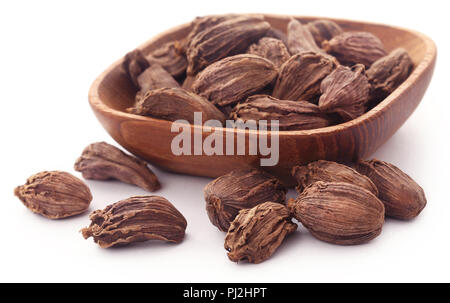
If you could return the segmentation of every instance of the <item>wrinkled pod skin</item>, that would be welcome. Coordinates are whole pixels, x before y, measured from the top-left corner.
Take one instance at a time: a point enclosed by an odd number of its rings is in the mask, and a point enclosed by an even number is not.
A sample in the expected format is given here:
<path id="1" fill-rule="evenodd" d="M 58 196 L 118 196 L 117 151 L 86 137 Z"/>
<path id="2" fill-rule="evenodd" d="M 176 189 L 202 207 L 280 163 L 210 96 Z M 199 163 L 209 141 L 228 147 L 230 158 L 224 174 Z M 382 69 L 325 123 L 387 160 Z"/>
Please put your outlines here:
<path id="1" fill-rule="evenodd" d="M 267 173 L 257 169 L 237 169 L 212 181 L 204 187 L 204 192 L 207 214 L 212 224 L 222 231 L 227 231 L 230 225 L 240 210 L 250 208 L 262 203 L 269 201 L 280 203 L 285 203 L 285 198 L 286 190 L 279 180 Z"/>
<path id="2" fill-rule="evenodd" d="M 278 99 L 295 101 L 299 100 L 306 101 L 311 101 L 320 94 L 320 88 L 322 80 L 326 77 L 334 70 L 338 62 L 329 56 L 316 52 L 303 52 L 294 55 L 282 65 L 273 91 L 272 96 Z"/>
<path id="3" fill-rule="evenodd" d="M 138 242 L 150 240 L 159 240 L 176 243 L 179 243 L 184 239 L 187 223 L 184 217 L 169 201 L 162 197 L 156 196 L 135 196 L 115 203 L 102 210 L 96 210 L 90 214 L 91 223 L 89 227 L 84 228 L 80 231 L 85 239 L 92 237 L 97 244 L 103 248 L 107 248 L 117 246 L 123 246 Z"/>
<path id="4" fill-rule="evenodd" d="M 290 58 L 290 54 L 285 45 L 281 40 L 274 38 L 266 37 L 262 37 L 258 42 L 251 45 L 247 51 L 248 55 L 249 54 L 257 55 L 266 59 L 274 63 L 277 68 L 282 67 L 280 66 Z"/>
<path id="5" fill-rule="evenodd" d="M 242 260 L 246 260 L 251 263 L 260 263 L 270 258 L 281 244 L 285 237 L 292 233 L 297 229 L 297 225 L 291 221 L 291 216 L 286 206 L 278 203 L 268 202 L 258 205 L 253 208 L 241 210 L 238 215 L 232 223 L 225 238 L 225 242 L 224 246 L 228 253 L 229 259 L 234 262 L 238 262 Z"/>
<path id="6" fill-rule="evenodd" d="M 186 51 L 188 62 L 187 72 L 189 76 L 197 73 L 201 70 L 209 65 L 226 57 L 245 52 L 250 45 L 263 37 L 270 28 L 270 24 L 264 21 L 263 17 L 255 16 L 249 16 L 242 15 L 227 19 L 210 27 L 206 27 L 202 30 L 198 31 L 188 44 Z"/>
<path id="7" fill-rule="evenodd" d="M 363 65 L 357 64 L 351 68 L 340 65 L 321 82 L 320 87 L 322 94 L 319 99 L 318 105 L 320 110 L 329 114 L 334 113 L 340 116 L 343 121 L 348 121 L 356 118 L 363 114 L 366 110 L 369 99 L 370 85 L 366 76 L 365 75 L 365 69 Z"/>
<path id="8" fill-rule="evenodd" d="M 390 94 L 408 78 L 414 67 L 412 60 L 406 50 L 399 48 L 394 50 L 388 55 L 379 59 L 375 62 L 372 65 L 366 72 L 371 88 L 371 102 L 378 102 L 384 99 Z"/>
<path id="9" fill-rule="evenodd" d="M 81 172 L 85 179 L 104 180 L 116 179 L 126 183 L 138 186 L 148 191 L 153 192 L 161 188 L 159 181 L 154 173 L 148 166 L 146 162 L 130 155 L 126 154 L 116 147 L 105 142 L 98 142 L 89 145 L 83 150 L 82 154 L 77 160 L 74 166 L 74 170 Z"/>
<path id="10" fill-rule="evenodd" d="M 336 57 L 341 64 L 347 65 L 362 64 L 367 68 L 369 68 L 373 62 L 385 56 L 387 53 L 383 44 L 378 37 L 368 32 L 344 32 L 334 37 L 329 41 L 323 41 L 322 46 L 326 52 Z"/>
<path id="11" fill-rule="evenodd" d="M 322 42 L 329 40 L 343 32 L 342 28 L 334 22 L 329 20 L 320 19 L 320 20 L 313 21 L 306 24 L 306 27 L 311 33 L 314 38 L 317 45 L 322 45 Z"/>
<path id="12" fill-rule="evenodd" d="M 254 120 L 258 122 L 261 120 L 266 121 L 268 127 L 272 127 L 272 120 L 278 121 L 279 130 L 305 130 L 322 128 L 330 125 L 330 121 L 327 116 L 323 114 L 315 104 L 305 101 L 298 101 L 280 100 L 267 95 L 253 95 L 243 102 L 235 106 L 230 116 L 231 119 L 236 120 L 240 119 L 244 121 L 250 120 Z"/>
<path id="13" fill-rule="evenodd" d="M 244 100 L 249 96 L 260 92 L 266 87 L 274 82 L 278 75 L 278 70 L 272 62 L 259 56 L 248 54 L 242 54 L 225 58 L 212 64 L 198 74 L 192 86 L 194 92 L 207 99 L 213 104 L 220 107 L 224 107 L 230 105 L 234 105 L 239 102 Z"/>
<path id="14" fill-rule="evenodd" d="M 26 184 L 15 188 L 14 193 L 23 203 L 29 209 L 33 212 L 51 219 L 59 219 L 81 214 L 87 210 L 92 199 L 92 195 L 86 184 L 74 176 L 66 172 L 60 171 L 43 171 L 28 178 Z"/>
<path id="15" fill-rule="evenodd" d="M 374 183 L 367 177 L 359 173 L 355 170 L 345 165 L 330 161 L 322 160 L 317 160 L 319 161 L 312 162 L 306 165 L 293 167 L 292 171 L 292 175 L 298 184 L 297 189 L 300 194 L 308 186 L 318 181 L 329 182 L 339 182 L 350 183 L 364 188 L 371 192 L 376 196 L 378 196 L 378 190 Z"/>
<path id="16" fill-rule="evenodd" d="M 160 89 L 150 90 L 141 98 L 136 103 L 132 108 L 127 109 L 128 112 L 138 115 L 148 116 L 170 121 L 184 120 L 192 124 L 196 123 L 194 113 L 201 113 L 203 122 L 210 120 L 217 120 L 223 125 L 226 119 L 226 118 L 222 112 L 205 98 L 182 88 L 162 88 Z"/>
<path id="17" fill-rule="evenodd" d="M 397 219 L 408 220 L 412 219 L 418 216 L 427 204 L 427 201 L 423 189 L 409 176 L 392 164 L 374 159 L 369 161 L 360 161 L 354 165 L 355 169 L 359 172 L 369 177 L 378 188 L 380 200 L 384 203 L 386 211 L 386 216 L 392 217 Z"/>
<path id="18" fill-rule="evenodd" d="M 320 240 L 334 244 L 345 245 L 352 245 L 365 243 L 378 236 L 381 232 L 384 221 L 384 207 L 382 202 L 374 195 L 369 191 L 363 188 L 349 183 L 329 182 L 318 181 L 309 186 L 300 194 L 296 200 L 292 199 L 288 201 L 288 206 L 294 217 L 298 220 L 310 231 L 312 235 Z"/>

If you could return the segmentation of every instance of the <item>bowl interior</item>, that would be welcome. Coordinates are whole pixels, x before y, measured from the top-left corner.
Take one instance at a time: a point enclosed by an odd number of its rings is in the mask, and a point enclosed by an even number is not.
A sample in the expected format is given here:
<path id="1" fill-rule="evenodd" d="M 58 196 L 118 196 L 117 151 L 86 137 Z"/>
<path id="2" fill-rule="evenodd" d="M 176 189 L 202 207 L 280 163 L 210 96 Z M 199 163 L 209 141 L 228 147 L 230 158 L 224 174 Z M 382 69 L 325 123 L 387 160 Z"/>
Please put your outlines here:
<path id="1" fill-rule="evenodd" d="M 380 38 L 385 45 L 388 51 L 392 50 L 398 47 L 402 47 L 406 49 L 411 57 L 416 67 L 423 60 L 427 50 L 426 43 L 421 35 L 412 31 L 395 27 L 384 25 L 352 21 L 333 19 L 329 19 L 336 22 L 342 27 L 344 31 L 365 31 L 370 32 Z M 108 107 L 114 110 L 123 111 L 134 103 L 134 98 L 136 93 L 136 89 L 122 70 L 121 65 L 121 60 L 118 60 L 105 75 L 98 88 L 98 94 L 102 102 Z M 176 40 L 181 40 L 186 36 L 190 29 L 190 24 L 186 24 L 161 34 L 140 46 L 140 49 L 146 54 L 157 48 L 164 43 Z M 285 16 L 281 16 L 265 15 L 265 18 L 273 27 L 286 32 L 286 28 L 290 18 Z M 318 19 L 314 17 L 298 17 L 299 20 L 304 23 Z"/>

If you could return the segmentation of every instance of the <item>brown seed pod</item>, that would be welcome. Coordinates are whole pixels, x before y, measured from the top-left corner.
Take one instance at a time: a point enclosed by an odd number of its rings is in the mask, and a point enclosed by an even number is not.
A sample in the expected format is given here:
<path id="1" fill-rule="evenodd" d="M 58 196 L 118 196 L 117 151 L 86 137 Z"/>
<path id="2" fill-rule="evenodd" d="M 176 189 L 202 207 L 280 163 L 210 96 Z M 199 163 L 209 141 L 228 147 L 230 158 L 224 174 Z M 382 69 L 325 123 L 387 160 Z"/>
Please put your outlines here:
<path id="1" fill-rule="evenodd" d="M 26 184 L 15 188 L 14 193 L 23 203 L 29 209 L 33 212 L 51 219 L 60 219 L 80 214 L 87 210 L 92 199 L 92 195 L 86 184 L 74 176 L 66 172 L 60 171 L 43 171 L 28 178 Z"/>
<path id="2" fill-rule="evenodd" d="M 248 54 L 258 55 L 259 56 L 265 58 L 274 63 L 277 68 L 278 68 L 291 57 L 284 43 L 280 40 L 274 38 L 264 37 L 257 42 L 251 45 L 247 51 Z"/>
<path id="3" fill-rule="evenodd" d="M 359 173 L 355 170 L 345 165 L 330 161 L 323 160 L 319 160 L 303 166 L 295 166 L 292 170 L 292 175 L 298 183 L 297 189 L 300 193 L 308 186 L 318 181 L 331 182 L 337 182 L 350 183 L 364 188 L 371 192 L 376 196 L 378 196 L 378 190 L 374 183 L 367 177 Z"/>
<path id="4" fill-rule="evenodd" d="M 175 88 L 180 87 L 177 81 L 160 65 L 155 63 L 153 64 L 139 75 L 137 78 L 138 86 L 140 89 L 136 96 L 136 101 L 143 97 L 147 91 L 162 88 Z"/>
<path id="5" fill-rule="evenodd" d="M 152 192 L 160 189 L 160 184 L 156 176 L 148 166 L 146 162 L 130 155 L 126 154 L 116 147 L 105 142 L 99 142 L 88 145 L 83 151 L 82 154 L 77 160 L 74 166 L 74 170 L 81 172 L 85 179 L 104 180 L 116 179 L 126 183 L 135 185 Z"/>
<path id="6" fill-rule="evenodd" d="M 207 16 L 197 17 L 191 22 L 191 30 L 188 35 L 183 41 L 182 45 L 184 53 L 189 47 L 192 40 L 193 42 L 194 37 L 206 30 L 213 27 L 218 24 L 224 21 L 230 20 L 231 19 L 240 16 L 236 14 L 226 14 L 224 15 L 211 15 Z"/>
<path id="7" fill-rule="evenodd" d="M 405 49 L 399 48 L 394 50 L 388 55 L 379 59 L 375 62 L 372 65 L 366 72 L 369 82 L 371 85 L 371 99 L 375 102 L 381 101 L 394 91 L 400 84 L 406 80 L 412 71 L 414 66 L 412 60 Z"/>
<path id="8" fill-rule="evenodd" d="M 250 208 L 262 203 L 269 201 L 284 203 L 285 199 L 286 190 L 279 180 L 267 173 L 257 169 L 237 169 L 210 182 L 204 189 L 204 193 L 206 204 L 206 209 L 211 223 L 223 231 L 227 231 L 230 225 L 240 210 Z"/>
<path id="9" fill-rule="evenodd" d="M 369 191 L 361 187 L 348 183 L 327 182 L 318 181 L 308 187 L 300 194 L 296 200 L 291 199 L 288 203 L 289 208 L 294 217 L 302 223 L 311 233 L 315 237 L 321 240 L 332 243 L 342 245 L 351 245 L 364 243 L 378 236 L 381 232 L 382 226 L 384 222 L 384 207 L 382 202 L 374 195 Z"/>
<path id="10" fill-rule="evenodd" d="M 274 38 L 282 41 L 285 46 L 289 45 L 288 44 L 288 41 L 287 36 L 284 32 L 276 28 L 271 27 L 267 32 L 266 31 L 265 37 Z"/>
<path id="11" fill-rule="evenodd" d="M 192 86 L 193 91 L 209 100 L 215 105 L 222 107 L 235 104 L 246 99 L 250 95 L 258 93 L 268 85 L 274 82 L 278 74 L 278 70 L 272 62 L 259 56 L 247 54 L 241 54 L 223 59 L 209 66 L 198 75 Z"/>
<path id="12" fill-rule="evenodd" d="M 306 24 L 306 28 L 310 31 L 317 45 L 321 46 L 323 41 L 331 40 L 334 37 L 342 33 L 343 31 L 339 25 L 332 21 L 328 20 L 321 19 L 319 20 L 313 21 Z"/>
<path id="13" fill-rule="evenodd" d="M 122 67 L 132 82 L 136 87 L 139 87 L 137 78 L 140 74 L 150 66 L 150 64 L 140 50 L 136 49 L 134 51 L 127 53 L 123 60 Z"/>
<path id="14" fill-rule="evenodd" d="M 269 23 L 265 22 L 262 17 L 256 16 L 238 16 L 238 17 L 223 21 L 209 28 L 206 28 L 195 35 L 189 43 L 186 52 L 188 60 L 188 67 L 187 72 L 191 75 L 195 74 L 212 63 L 231 55 L 243 53 L 247 50 L 248 46 L 257 41 L 266 34 L 270 27 Z"/>
<path id="15" fill-rule="evenodd" d="M 345 121 L 351 120 L 361 115 L 365 112 L 367 103 L 369 100 L 369 94 L 370 86 L 364 72 L 364 65 L 358 64 L 351 68 L 340 65 L 322 81 L 320 88 L 322 94 L 319 100 L 319 106 L 320 110 L 326 113 L 336 113 Z"/>
<path id="16" fill-rule="evenodd" d="M 207 100 L 200 96 L 180 88 L 163 88 L 149 91 L 136 103 L 134 107 L 127 110 L 131 113 L 144 116 L 149 116 L 170 121 L 185 120 L 194 125 L 194 113 L 201 112 L 203 121 L 212 120 L 217 120 L 224 124 L 225 119 L 226 119 L 222 112 Z"/>
<path id="17" fill-rule="evenodd" d="M 169 201 L 162 197 L 156 196 L 135 196 L 115 203 L 106 207 L 105 209 L 92 212 L 89 217 L 91 221 L 90 226 L 81 230 L 83 237 L 87 239 L 92 236 L 96 244 L 103 248 L 128 245 L 132 243 L 150 240 L 158 240 L 179 243 L 184 239 L 187 223 L 184 217 Z"/>
<path id="18" fill-rule="evenodd" d="M 157 64 L 161 65 L 168 73 L 174 77 L 178 77 L 186 73 L 187 65 L 187 61 L 186 57 L 183 53 L 180 42 L 176 41 L 172 41 L 164 44 L 160 47 L 149 54 L 146 58 L 148 62 L 152 65 Z"/>
<path id="19" fill-rule="evenodd" d="M 380 39 L 368 32 L 345 32 L 336 36 L 329 41 L 323 41 L 322 46 L 326 52 L 336 57 L 341 64 L 347 65 L 362 64 L 367 68 L 374 62 L 387 54 L 384 46 Z"/>
<path id="20" fill-rule="evenodd" d="M 266 95 L 255 95 L 250 97 L 244 102 L 237 105 L 234 109 L 230 116 L 231 119 L 236 120 L 240 119 L 245 121 L 250 120 L 258 121 L 263 120 L 267 121 L 267 127 L 271 126 L 271 121 L 274 120 L 278 121 L 279 126 L 279 130 L 303 130 L 321 128 L 331 125 L 326 116 L 321 113 L 317 105 L 311 103 L 306 101 L 295 101 L 279 100 L 273 97 Z"/>
<path id="21" fill-rule="evenodd" d="M 287 32 L 288 46 L 290 53 L 293 55 L 303 52 L 314 52 L 321 53 L 322 51 L 316 43 L 311 33 L 306 26 L 296 19 L 292 19 L 288 24 L 287 28 Z"/>
<path id="22" fill-rule="evenodd" d="M 413 218 L 419 215 L 426 205 L 427 201 L 423 189 L 409 176 L 392 164 L 374 159 L 369 161 L 360 161 L 355 164 L 355 169 L 359 172 L 369 177 L 378 188 L 380 200 L 384 203 L 387 216 L 399 219 L 408 220 Z"/>
<path id="23" fill-rule="evenodd" d="M 292 57 L 282 65 L 280 72 L 273 91 L 273 97 L 283 100 L 290 100 L 294 101 L 299 100 L 309 101 L 320 94 L 320 85 L 323 79 L 333 71 L 337 64 L 337 62 L 330 57 L 319 53 L 309 52 L 303 52 Z"/>
<path id="24" fill-rule="evenodd" d="M 246 260 L 251 263 L 260 263 L 270 258 L 281 244 L 285 237 L 297 229 L 297 225 L 291 221 L 291 217 L 288 210 L 285 206 L 278 203 L 268 202 L 255 206 L 254 208 L 241 210 L 231 225 L 226 236 L 224 247 L 228 252 L 228 256 L 231 261 L 236 262 L 242 260 Z"/>

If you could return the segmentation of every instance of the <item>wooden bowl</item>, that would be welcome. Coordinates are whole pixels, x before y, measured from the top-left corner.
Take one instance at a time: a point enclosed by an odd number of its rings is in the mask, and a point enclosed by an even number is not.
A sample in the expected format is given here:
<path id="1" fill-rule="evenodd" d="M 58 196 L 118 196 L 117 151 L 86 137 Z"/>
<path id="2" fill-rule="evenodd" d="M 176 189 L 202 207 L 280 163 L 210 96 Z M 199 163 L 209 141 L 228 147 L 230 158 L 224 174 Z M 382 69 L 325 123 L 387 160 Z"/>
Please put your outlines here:
<path id="1" fill-rule="evenodd" d="M 380 104 L 368 112 L 354 120 L 338 125 L 319 129 L 303 131 L 280 131 L 279 136 L 279 161 L 276 166 L 263 168 L 281 178 L 288 185 L 292 184 L 290 173 L 292 166 L 320 159 L 339 161 L 350 161 L 369 156 L 396 132 L 412 113 L 420 102 L 432 77 L 436 59 L 436 46 L 430 38 L 415 31 L 385 25 L 344 20 L 329 19 L 336 22 L 346 31 L 368 31 L 379 37 L 385 45 L 388 51 L 401 46 L 407 50 L 415 65 L 415 69 L 408 79 Z M 132 84 L 121 68 L 122 58 L 113 64 L 96 79 L 89 90 L 89 102 L 95 114 L 103 126 L 116 141 L 130 152 L 147 160 L 152 164 L 169 171 L 193 175 L 215 177 L 222 175 L 235 168 L 260 166 L 261 155 L 185 155 L 175 156 L 171 150 L 171 141 L 178 134 L 171 132 L 172 122 L 127 113 L 123 110 L 132 105 L 136 91 Z M 185 24 L 162 33 L 139 47 L 144 53 L 148 53 L 164 43 L 184 38 L 190 30 L 190 24 Z M 266 20 L 275 28 L 285 31 L 291 16 L 265 15 Z M 223 138 L 230 131 L 236 142 L 238 132 L 242 134 L 243 130 L 222 128 Z M 305 23 L 319 18 L 312 17 L 295 17 Z M 191 125 L 191 133 L 202 131 L 202 126 Z M 203 139 L 211 133 L 203 132 Z M 249 132 L 244 133 L 248 141 Z"/>

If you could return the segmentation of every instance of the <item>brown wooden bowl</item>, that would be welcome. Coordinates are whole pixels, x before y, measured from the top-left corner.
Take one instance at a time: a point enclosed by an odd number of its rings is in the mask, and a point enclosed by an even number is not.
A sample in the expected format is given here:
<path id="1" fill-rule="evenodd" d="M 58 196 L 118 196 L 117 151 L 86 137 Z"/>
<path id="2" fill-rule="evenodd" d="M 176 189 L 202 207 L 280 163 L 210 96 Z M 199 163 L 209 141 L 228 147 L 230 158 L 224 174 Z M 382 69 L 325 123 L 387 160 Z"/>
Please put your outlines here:
<path id="1" fill-rule="evenodd" d="M 379 37 L 385 45 L 388 51 L 401 46 L 407 50 L 415 65 L 415 69 L 408 79 L 389 96 L 373 109 L 354 120 L 338 125 L 319 129 L 303 131 L 280 131 L 279 136 L 279 161 L 276 166 L 263 168 L 284 180 L 286 184 L 291 185 L 290 171 L 292 166 L 320 159 L 339 161 L 350 161 L 369 156 L 396 132 L 412 113 L 420 102 L 432 77 L 436 59 L 436 46 L 430 38 L 416 31 L 384 25 L 354 21 L 330 19 L 336 22 L 346 31 L 368 31 Z M 228 156 L 224 155 L 174 155 L 171 150 L 171 141 L 178 134 L 171 131 L 172 122 L 125 113 L 125 109 L 133 104 L 136 91 L 132 84 L 121 68 L 122 58 L 113 64 L 96 79 L 89 90 L 89 102 L 95 114 L 103 126 L 116 141 L 130 152 L 143 158 L 155 165 L 169 171 L 193 175 L 215 177 L 222 175 L 235 168 L 259 166 L 261 155 Z M 184 24 L 162 33 L 139 47 L 144 53 L 148 53 L 164 43 L 184 38 L 190 30 L 190 24 Z M 275 28 L 285 31 L 291 16 L 265 15 L 266 20 Z M 244 131 L 222 128 L 223 135 L 232 131 L 235 141 L 237 133 Z M 319 18 L 311 17 L 295 17 L 305 23 Z M 191 133 L 201 131 L 203 127 L 191 125 Z M 203 132 L 203 139 L 210 134 Z M 248 140 L 249 131 L 244 134 Z"/>

